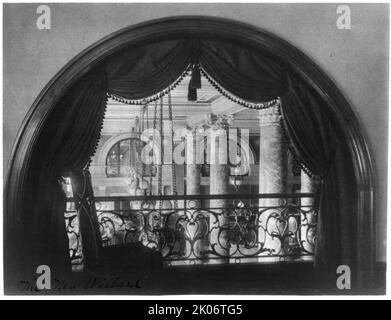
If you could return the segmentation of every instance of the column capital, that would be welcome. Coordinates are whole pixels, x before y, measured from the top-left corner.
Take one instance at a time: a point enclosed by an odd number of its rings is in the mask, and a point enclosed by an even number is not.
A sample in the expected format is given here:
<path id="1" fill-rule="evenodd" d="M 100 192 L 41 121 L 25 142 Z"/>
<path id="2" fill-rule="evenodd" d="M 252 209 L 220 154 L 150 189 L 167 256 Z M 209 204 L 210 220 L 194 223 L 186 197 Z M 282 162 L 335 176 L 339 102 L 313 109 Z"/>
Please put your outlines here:
<path id="1" fill-rule="evenodd" d="M 262 125 L 266 125 L 279 124 L 282 117 L 281 114 L 279 105 L 276 105 L 271 107 L 259 110 L 259 113 L 258 118 L 261 126 Z"/>

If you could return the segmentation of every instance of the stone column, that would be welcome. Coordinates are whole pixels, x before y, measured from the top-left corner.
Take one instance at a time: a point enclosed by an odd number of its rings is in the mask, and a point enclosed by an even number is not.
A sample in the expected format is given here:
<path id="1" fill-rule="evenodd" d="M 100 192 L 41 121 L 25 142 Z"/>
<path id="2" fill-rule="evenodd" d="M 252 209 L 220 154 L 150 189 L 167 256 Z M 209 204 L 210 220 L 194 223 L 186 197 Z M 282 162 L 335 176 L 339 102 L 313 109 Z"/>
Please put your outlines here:
<path id="1" fill-rule="evenodd" d="M 222 116 L 217 116 L 211 121 L 210 136 L 210 195 L 224 195 L 229 194 L 229 181 L 230 167 L 228 161 L 228 136 L 229 118 Z M 228 228 L 229 222 L 227 207 L 229 207 L 229 200 L 221 199 L 214 199 L 210 201 L 210 208 L 216 215 L 211 214 L 209 219 L 210 241 L 211 248 L 213 247 L 217 254 L 223 256 L 229 256 L 228 237 L 227 231 L 222 231 L 222 228 Z"/>
<path id="2" fill-rule="evenodd" d="M 201 184 L 200 166 L 196 160 L 197 147 L 196 144 L 196 133 L 194 129 L 189 134 L 186 140 L 186 193 L 189 195 L 200 195 L 200 182 Z"/>
<path id="3" fill-rule="evenodd" d="M 197 200 L 188 200 L 186 203 L 186 210 L 187 220 L 184 226 L 185 228 L 184 232 L 187 239 L 185 242 L 184 256 L 193 259 L 198 259 L 202 257 L 202 250 L 205 250 L 205 241 L 207 237 L 207 223 L 205 219 L 199 219 L 201 216 L 201 202 L 198 198 Z M 188 133 L 186 140 L 186 195 L 201 195 L 201 171 L 200 164 L 197 163 L 196 158 L 197 153 L 196 132 L 194 129 Z M 195 240 L 200 236 L 204 236 L 205 240 Z"/>
<path id="4" fill-rule="evenodd" d="M 313 252 L 314 248 L 313 244 L 315 233 L 315 229 L 309 226 L 315 222 L 314 210 L 313 212 L 315 200 L 314 198 L 301 198 L 301 209 L 303 214 L 301 216 L 300 239 L 301 239 L 303 248 L 306 251 Z M 317 185 L 315 181 L 308 175 L 302 170 L 301 173 L 301 193 L 317 193 Z"/>
<path id="5" fill-rule="evenodd" d="M 279 109 L 279 105 L 265 109 L 259 110 L 260 128 L 260 150 L 259 173 L 259 194 L 276 193 L 282 193 L 286 192 L 287 173 L 287 152 L 285 144 L 283 140 L 283 133 L 281 125 L 281 115 Z M 277 237 L 272 237 L 263 230 L 267 229 L 269 233 L 276 232 L 281 238 L 289 228 L 288 224 L 289 222 L 282 219 L 270 218 L 268 223 L 268 218 L 270 214 L 278 212 L 278 209 L 265 209 L 268 207 L 278 206 L 282 203 L 280 199 L 276 198 L 274 199 L 259 199 L 259 206 L 266 211 L 260 213 L 259 221 L 260 225 L 259 233 L 259 242 L 265 242 L 264 248 L 276 250 L 275 254 L 284 254 L 285 243 L 281 243 Z"/>
<path id="6" fill-rule="evenodd" d="M 283 134 L 280 121 L 281 117 L 278 106 L 259 110 L 260 128 L 260 150 L 259 173 L 259 193 L 283 193 L 286 191 L 287 171 L 287 151 L 283 139 Z M 278 199 L 260 199 L 260 205 L 278 205 Z"/>

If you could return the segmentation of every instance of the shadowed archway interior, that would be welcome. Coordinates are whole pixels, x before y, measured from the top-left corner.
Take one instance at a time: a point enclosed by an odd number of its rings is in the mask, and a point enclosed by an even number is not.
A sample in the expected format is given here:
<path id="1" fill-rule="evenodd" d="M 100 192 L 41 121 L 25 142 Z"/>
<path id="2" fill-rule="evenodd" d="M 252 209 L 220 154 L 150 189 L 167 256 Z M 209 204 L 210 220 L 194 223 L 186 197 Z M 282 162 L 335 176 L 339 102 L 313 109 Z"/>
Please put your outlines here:
<path id="1" fill-rule="evenodd" d="M 121 30 L 97 43 L 70 62 L 44 89 L 33 105 L 18 136 L 8 171 L 7 184 L 5 227 L 5 267 L 10 288 L 16 284 L 11 282 L 34 273 L 37 265 L 48 264 L 59 274 L 67 274 L 70 265 L 63 217 L 65 198 L 61 187 L 60 178 L 87 167 L 99 139 L 108 95 L 118 100 L 146 101 L 158 98 L 157 94 L 174 87 L 186 70 L 193 72 L 189 88 L 189 99 L 194 99 L 198 87 L 199 72 L 203 72 L 228 93 L 241 98 L 245 107 L 260 105 L 266 108 L 271 101 L 279 100 L 286 134 L 291 143 L 290 148 L 306 172 L 321 181 L 319 216 L 315 257 L 315 270 L 335 273 L 337 265 L 346 264 L 352 267 L 355 287 L 371 284 L 374 251 L 373 246 L 373 189 L 372 166 L 366 144 L 354 115 L 344 97 L 325 74 L 309 59 L 289 44 L 273 35 L 249 26 L 221 19 L 198 17 L 188 17 L 159 20 Z"/>

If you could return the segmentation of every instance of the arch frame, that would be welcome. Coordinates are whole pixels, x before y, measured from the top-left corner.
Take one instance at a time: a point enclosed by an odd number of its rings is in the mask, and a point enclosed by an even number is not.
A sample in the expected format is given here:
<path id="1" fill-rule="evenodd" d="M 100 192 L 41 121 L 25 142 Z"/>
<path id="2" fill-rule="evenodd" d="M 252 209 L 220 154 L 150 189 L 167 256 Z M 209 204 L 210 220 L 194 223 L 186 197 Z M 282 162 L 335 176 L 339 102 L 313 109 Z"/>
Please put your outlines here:
<path id="1" fill-rule="evenodd" d="M 373 168 L 373 162 L 367 142 L 359 122 L 348 101 L 329 77 L 307 56 L 288 42 L 266 31 L 247 24 L 222 18 L 199 16 L 179 16 L 154 20 L 134 25 L 120 30 L 103 38 L 83 51 L 65 65 L 49 82 L 37 97 L 23 121 L 17 135 L 7 168 L 4 201 L 4 238 L 7 249 L 7 227 L 17 214 L 26 191 L 24 187 L 33 150 L 40 133 L 43 129 L 56 103 L 63 93 L 88 72 L 111 55 L 126 47 L 137 46 L 152 42 L 177 38 L 209 38 L 232 41 L 242 45 L 265 50 L 284 62 L 295 72 L 325 100 L 338 121 L 341 123 L 348 142 L 348 146 L 352 156 L 357 183 L 358 205 L 359 210 L 358 217 L 357 231 L 368 236 L 361 238 L 359 246 L 369 247 L 370 259 L 374 259 L 375 251 L 374 244 L 375 183 Z M 364 227 L 370 232 L 362 232 Z"/>

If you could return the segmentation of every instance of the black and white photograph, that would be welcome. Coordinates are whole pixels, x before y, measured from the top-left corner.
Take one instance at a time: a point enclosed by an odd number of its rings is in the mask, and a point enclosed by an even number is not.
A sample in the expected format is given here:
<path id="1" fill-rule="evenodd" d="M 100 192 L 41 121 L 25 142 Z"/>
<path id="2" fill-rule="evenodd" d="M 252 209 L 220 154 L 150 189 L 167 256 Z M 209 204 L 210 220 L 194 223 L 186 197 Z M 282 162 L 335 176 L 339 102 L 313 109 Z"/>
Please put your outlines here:
<path id="1" fill-rule="evenodd" d="M 3 288 L 4 296 L 159 296 L 207 295 L 226 296 L 386 296 L 389 85 L 390 3 L 299 3 L 223 2 L 61 3 L 47 2 L 26 3 L 4 2 L 2 6 L 3 44 L 2 129 L 3 165 Z M 210 312 L 242 314 L 242 307 L 234 303 L 225 309 L 214 306 Z M 163 315 L 166 311 L 152 304 L 148 314 Z"/>

